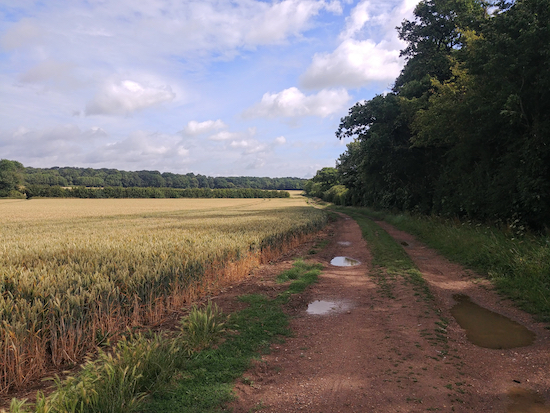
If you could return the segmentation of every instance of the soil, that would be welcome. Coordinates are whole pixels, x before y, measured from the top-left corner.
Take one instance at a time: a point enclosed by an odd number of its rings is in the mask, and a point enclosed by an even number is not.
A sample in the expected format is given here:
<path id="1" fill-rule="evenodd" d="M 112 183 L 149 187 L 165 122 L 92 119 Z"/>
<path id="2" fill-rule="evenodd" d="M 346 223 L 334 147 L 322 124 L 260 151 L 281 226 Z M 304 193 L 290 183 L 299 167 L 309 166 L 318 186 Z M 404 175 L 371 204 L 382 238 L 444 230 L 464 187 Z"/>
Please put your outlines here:
<path id="1" fill-rule="evenodd" d="M 417 265 L 428 284 L 432 297 L 405 277 L 385 275 L 385 282 L 381 283 L 381 269 L 373 268 L 368 246 L 362 238 L 358 224 L 344 216 L 327 230 L 328 245 L 313 255 L 310 244 L 293 253 L 323 264 L 324 269 L 318 283 L 307 289 L 302 295 L 294 297 L 287 310 L 291 317 L 293 336 L 281 344 L 273 345 L 270 353 L 261 357 L 235 386 L 236 399 L 227 409 L 234 412 L 427 412 L 550 412 L 550 331 L 495 292 L 487 281 L 461 266 L 450 262 L 409 235 L 383 222 L 378 223 L 402 245 Z M 477 304 L 506 316 L 524 325 L 537 335 L 535 342 L 527 347 L 499 350 L 478 347 L 467 340 L 465 332 L 452 317 L 450 310 L 455 303 L 453 294 L 466 294 Z M 290 257 L 260 269 L 247 281 L 215 298 L 224 311 L 237 310 L 234 298 L 240 294 L 259 292 L 274 295 L 282 288 L 273 281 L 276 275 L 293 264 Z M 333 310 L 323 315 L 308 314 L 308 304 L 322 299 L 336 303 Z M 360 261 L 360 265 L 344 267 L 331 266 L 330 261 L 337 256 L 346 256 Z"/>

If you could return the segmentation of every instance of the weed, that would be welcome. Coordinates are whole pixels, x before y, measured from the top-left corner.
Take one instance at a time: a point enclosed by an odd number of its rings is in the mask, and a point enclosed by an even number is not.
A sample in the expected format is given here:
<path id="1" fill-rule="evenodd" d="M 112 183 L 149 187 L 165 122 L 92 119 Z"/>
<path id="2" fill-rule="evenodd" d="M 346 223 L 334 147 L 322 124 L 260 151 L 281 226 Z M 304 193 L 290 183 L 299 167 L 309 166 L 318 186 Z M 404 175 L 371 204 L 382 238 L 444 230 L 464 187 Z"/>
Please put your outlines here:
<path id="1" fill-rule="evenodd" d="M 181 321 L 181 328 L 184 342 L 190 352 L 196 352 L 204 349 L 216 342 L 224 331 L 224 317 L 221 311 L 216 304 L 209 301 L 202 310 L 194 306 L 187 317 L 184 317 Z"/>
<path id="2" fill-rule="evenodd" d="M 250 409 L 249 408 L 249 413 L 253 413 L 261 410 L 265 408 L 266 407 L 264 403 L 261 400 L 260 402 L 255 405 L 255 406 Z"/>
<path id="3" fill-rule="evenodd" d="M 246 377 L 246 376 L 242 378 L 242 383 L 246 385 L 251 386 L 254 384 L 254 381 L 248 377 Z"/>
<path id="4" fill-rule="evenodd" d="M 322 265 L 320 264 L 315 264 L 307 263 L 300 259 L 294 261 L 293 268 L 280 274 L 277 278 L 278 282 L 284 282 L 288 280 L 293 280 L 286 291 L 279 295 L 280 299 L 285 300 L 291 295 L 303 292 L 308 286 L 316 282 L 319 274 L 321 273 Z M 292 278 L 287 275 L 291 274 Z"/>

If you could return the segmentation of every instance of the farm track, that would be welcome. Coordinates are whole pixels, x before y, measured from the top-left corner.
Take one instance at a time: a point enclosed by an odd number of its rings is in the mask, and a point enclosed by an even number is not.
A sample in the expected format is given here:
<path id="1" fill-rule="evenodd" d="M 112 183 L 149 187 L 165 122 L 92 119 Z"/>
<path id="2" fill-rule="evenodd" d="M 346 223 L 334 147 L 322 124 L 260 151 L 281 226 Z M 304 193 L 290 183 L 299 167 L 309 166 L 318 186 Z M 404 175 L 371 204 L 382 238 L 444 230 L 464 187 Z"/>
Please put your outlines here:
<path id="1" fill-rule="evenodd" d="M 419 242 L 412 236 L 381 222 L 380 226 L 401 243 L 422 273 L 434 298 L 429 297 L 419 286 L 409 282 L 406 276 L 386 274 L 382 269 L 371 268 L 369 248 L 362 238 L 358 225 L 350 218 L 343 218 L 332 225 L 329 244 L 311 259 L 324 265 L 324 270 L 317 283 L 292 300 L 288 310 L 292 316 L 291 327 L 295 335 L 282 344 L 273 345 L 271 353 L 262 357 L 235 387 L 238 399 L 229 406 L 235 412 L 427 412 L 550 412 L 550 331 L 495 293 L 487 282 L 459 265 L 453 264 Z M 467 341 L 465 333 L 449 313 L 455 303 L 452 296 L 458 293 L 466 294 L 479 305 L 507 316 L 524 325 L 537 334 L 535 343 L 527 347 L 504 350 L 495 350 L 478 347 Z M 231 294 L 218 296 L 217 300 L 226 310 L 231 310 L 233 297 L 242 293 L 277 291 L 274 276 L 292 263 L 288 260 L 265 270 L 255 277 L 231 290 Z M 333 311 L 326 315 L 311 315 L 306 312 L 308 304 L 317 299 L 343 303 L 340 311 Z M 334 256 L 347 256 L 361 261 L 361 265 L 346 267 L 331 267 L 330 262 Z"/>

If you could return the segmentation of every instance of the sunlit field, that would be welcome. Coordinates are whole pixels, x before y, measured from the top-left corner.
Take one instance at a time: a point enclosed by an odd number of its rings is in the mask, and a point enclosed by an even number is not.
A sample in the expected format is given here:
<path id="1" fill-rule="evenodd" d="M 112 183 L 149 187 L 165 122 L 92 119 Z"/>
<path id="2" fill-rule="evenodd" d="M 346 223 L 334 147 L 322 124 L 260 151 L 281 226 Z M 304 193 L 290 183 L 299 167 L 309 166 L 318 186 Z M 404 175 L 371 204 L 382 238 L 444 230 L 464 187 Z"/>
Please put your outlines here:
<path id="1" fill-rule="evenodd" d="M 23 387 L 30 380 L 41 376 L 49 366 L 62 367 L 73 365 L 81 361 L 86 353 L 128 327 L 159 323 L 168 314 L 201 295 L 246 276 L 252 268 L 274 257 L 323 226 L 326 219 L 324 212 L 306 206 L 303 198 L 294 196 L 286 199 L 43 199 L 0 201 L 0 322 L 0 391 Z"/>

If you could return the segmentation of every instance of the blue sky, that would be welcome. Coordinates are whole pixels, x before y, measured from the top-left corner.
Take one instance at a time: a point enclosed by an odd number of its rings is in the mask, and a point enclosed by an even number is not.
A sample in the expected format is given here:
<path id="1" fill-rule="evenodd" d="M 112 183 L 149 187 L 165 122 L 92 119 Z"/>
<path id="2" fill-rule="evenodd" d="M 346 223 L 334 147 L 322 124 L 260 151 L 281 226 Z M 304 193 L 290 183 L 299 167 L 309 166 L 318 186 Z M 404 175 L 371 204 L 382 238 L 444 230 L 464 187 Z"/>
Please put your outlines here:
<path id="1" fill-rule="evenodd" d="M 0 158 L 16 160 L 33 167 L 71 166 L 185 173 L 190 172 L 213 176 L 292 176 L 310 178 L 320 167 L 333 166 L 347 144 L 334 138 L 339 121 L 353 104 L 389 90 L 404 63 L 398 53 L 403 47 L 395 29 L 405 18 L 411 19 L 416 0 L 361 0 L 357 1 L 303 0 L 262 1 L 252 0 L 109 0 L 0 0 Z"/>

